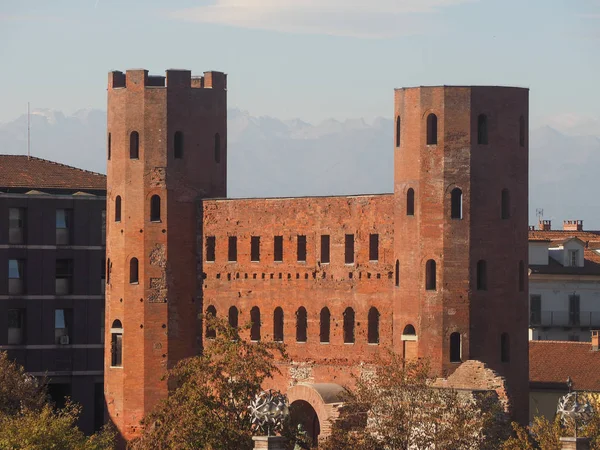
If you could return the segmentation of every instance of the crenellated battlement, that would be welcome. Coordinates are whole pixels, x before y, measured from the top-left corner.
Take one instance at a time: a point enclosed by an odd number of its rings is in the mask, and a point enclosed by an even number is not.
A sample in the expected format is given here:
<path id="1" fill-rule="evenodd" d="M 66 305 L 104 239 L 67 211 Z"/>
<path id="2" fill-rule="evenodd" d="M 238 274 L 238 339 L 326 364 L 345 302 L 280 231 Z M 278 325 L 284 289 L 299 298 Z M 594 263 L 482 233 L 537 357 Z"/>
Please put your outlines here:
<path id="1" fill-rule="evenodd" d="M 143 69 L 129 69 L 124 73 L 120 71 L 113 71 L 109 72 L 108 85 L 108 89 L 130 88 L 131 89 L 164 87 L 169 89 L 178 88 L 195 88 L 225 90 L 227 89 L 227 75 L 222 72 L 212 71 L 204 72 L 204 76 L 192 76 L 191 71 L 179 69 L 172 69 L 166 70 L 166 75 L 149 75 L 147 70 Z"/>

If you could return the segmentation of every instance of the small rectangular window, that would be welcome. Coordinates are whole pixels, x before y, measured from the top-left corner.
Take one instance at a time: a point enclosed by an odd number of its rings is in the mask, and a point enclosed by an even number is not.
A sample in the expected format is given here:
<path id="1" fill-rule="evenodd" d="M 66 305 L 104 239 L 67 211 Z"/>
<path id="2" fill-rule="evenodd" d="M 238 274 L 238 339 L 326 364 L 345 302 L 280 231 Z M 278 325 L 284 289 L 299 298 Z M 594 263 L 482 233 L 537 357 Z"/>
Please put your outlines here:
<path id="1" fill-rule="evenodd" d="M 306 260 L 306 253 L 307 255 L 306 246 L 306 236 L 304 235 L 298 235 L 297 238 L 297 261 L 300 262 L 305 262 Z"/>
<path id="2" fill-rule="evenodd" d="M 372 261 L 378 261 L 379 257 L 379 235 L 377 234 L 370 234 L 369 245 L 369 260 Z"/>
<path id="3" fill-rule="evenodd" d="M 25 343 L 25 309 L 8 309 L 8 339 L 7 343 L 10 345 L 20 345 Z"/>
<path id="4" fill-rule="evenodd" d="M 542 318 L 541 299 L 541 295 L 536 295 L 532 294 L 530 297 L 530 326 L 537 326 L 542 325 Z"/>
<path id="5" fill-rule="evenodd" d="M 283 236 L 275 236 L 274 239 L 274 261 L 277 262 L 282 262 L 283 260 Z"/>
<path id="6" fill-rule="evenodd" d="M 72 293 L 73 265 L 73 259 L 57 259 L 56 262 L 55 287 L 55 293 L 58 295 L 67 295 Z"/>
<path id="7" fill-rule="evenodd" d="M 215 259 L 216 241 L 215 236 L 207 236 L 206 239 L 206 260 L 214 263 Z"/>
<path id="8" fill-rule="evenodd" d="M 322 235 L 321 238 L 321 263 L 327 264 L 330 263 L 330 236 L 328 235 Z"/>
<path id="9" fill-rule="evenodd" d="M 73 326 L 72 322 L 73 316 L 71 309 L 55 309 L 55 343 L 62 345 L 72 344 L 72 335 L 71 335 Z"/>
<path id="10" fill-rule="evenodd" d="M 26 216 L 26 208 L 9 208 L 9 244 L 25 244 Z"/>
<path id="11" fill-rule="evenodd" d="M 260 237 L 258 236 L 252 236 L 251 239 L 251 261 L 254 262 L 259 262 L 260 260 Z"/>
<path id="12" fill-rule="evenodd" d="M 16 295 L 23 294 L 25 285 L 24 280 L 24 276 L 25 264 L 24 260 L 9 259 L 8 264 L 8 291 L 9 295 Z"/>
<path id="13" fill-rule="evenodd" d="M 231 262 L 236 262 L 237 260 L 237 237 L 235 236 L 229 236 L 228 243 L 228 261 Z"/>
<path id="14" fill-rule="evenodd" d="M 111 367 L 122 367 L 122 333 L 111 333 Z"/>
<path id="15" fill-rule="evenodd" d="M 56 209 L 56 245 L 69 245 L 71 240 L 71 230 L 73 229 L 72 218 L 72 210 L 68 209 Z"/>
<path id="16" fill-rule="evenodd" d="M 346 234 L 345 237 L 345 263 L 348 264 L 354 264 L 354 235 L 352 234 Z"/>

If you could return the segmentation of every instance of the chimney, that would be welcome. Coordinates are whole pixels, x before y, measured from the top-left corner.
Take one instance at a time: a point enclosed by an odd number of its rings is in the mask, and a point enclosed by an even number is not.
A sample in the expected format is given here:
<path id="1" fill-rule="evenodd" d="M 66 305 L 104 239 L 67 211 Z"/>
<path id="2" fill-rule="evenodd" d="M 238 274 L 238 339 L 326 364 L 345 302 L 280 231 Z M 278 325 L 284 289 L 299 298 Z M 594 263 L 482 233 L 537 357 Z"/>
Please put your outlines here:
<path id="1" fill-rule="evenodd" d="M 591 337 L 592 351 L 598 351 L 600 346 L 600 330 L 592 330 L 591 333 Z"/>
<path id="2" fill-rule="evenodd" d="M 551 229 L 551 220 L 540 220 L 538 226 L 539 230 L 542 231 L 550 231 Z"/>
<path id="3" fill-rule="evenodd" d="M 531 225 L 528 226 L 528 231 L 535 231 L 535 226 Z"/>
<path id="4" fill-rule="evenodd" d="M 583 221 L 581 220 L 566 220 L 564 221 L 563 222 L 563 230 L 566 231 L 583 231 Z"/>

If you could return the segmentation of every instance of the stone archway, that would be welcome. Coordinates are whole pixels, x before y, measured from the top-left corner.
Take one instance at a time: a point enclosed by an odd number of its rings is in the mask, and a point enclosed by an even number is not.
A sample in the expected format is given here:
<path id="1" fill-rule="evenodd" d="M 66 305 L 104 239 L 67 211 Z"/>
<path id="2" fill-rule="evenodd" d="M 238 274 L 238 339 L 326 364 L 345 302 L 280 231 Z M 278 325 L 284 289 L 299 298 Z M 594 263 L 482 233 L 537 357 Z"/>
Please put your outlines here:
<path id="1" fill-rule="evenodd" d="M 300 424 L 307 433 L 313 443 L 317 443 L 320 434 L 321 434 L 319 418 L 314 408 L 306 400 L 296 400 L 290 404 L 290 416 L 292 424 L 296 426 Z"/>

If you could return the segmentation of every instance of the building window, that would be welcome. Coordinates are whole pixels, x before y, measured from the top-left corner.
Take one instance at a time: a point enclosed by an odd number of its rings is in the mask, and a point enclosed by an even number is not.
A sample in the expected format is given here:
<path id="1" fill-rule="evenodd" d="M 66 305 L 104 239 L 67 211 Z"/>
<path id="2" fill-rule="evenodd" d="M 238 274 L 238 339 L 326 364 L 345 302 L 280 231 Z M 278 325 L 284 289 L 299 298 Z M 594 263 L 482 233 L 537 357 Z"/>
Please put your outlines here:
<path id="1" fill-rule="evenodd" d="M 216 240 L 215 236 L 207 236 L 206 239 L 206 260 L 210 262 L 214 262 L 215 260 L 216 242 Z"/>
<path id="2" fill-rule="evenodd" d="M 455 332 L 450 335 L 450 362 L 453 363 L 461 362 L 462 355 L 461 337 L 460 333 Z"/>
<path id="3" fill-rule="evenodd" d="M 396 260 L 395 269 L 395 286 L 398 287 L 399 287 L 400 283 L 400 267 L 399 260 Z"/>
<path id="4" fill-rule="evenodd" d="M 307 342 L 307 312 L 304 307 L 300 307 L 296 313 L 296 342 Z"/>
<path id="5" fill-rule="evenodd" d="M 174 158 L 179 159 L 183 158 L 183 147 L 184 145 L 183 134 L 181 131 L 177 131 L 174 135 Z"/>
<path id="6" fill-rule="evenodd" d="M 578 261 L 579 263 L 579 250 L 570 250 L 568 251 L 569 259 L 569 264 L 571 267 L 575 267 L 579 266 Z"/>
<path id="7" fill-rule="evenodd" d="M 462 219 L 462 190 L 458 188 L 454 188 L 451 192 L 451 219 Z"/>
<path id="8" fill-rule="evenodd" d="M 20 345 L 25 343 L 25 309 L 8 309 L 8 336 L 7 345 Z"/>
<path id="9" fill-rule="evenodd" d="M 297 238 L 297 261 L 300 262 L 306 262 L 306 257 L 307 253 L 306 246 L 307 244 L 305 235 L 298 235 Z"/>
<path id="10" fill-rule="evenodd" d="M 409 188 L 407 192 L 406 199 L 406 215 L 409 216 L 414 216 L 415 212 L 415 198 L 414 189 L 410 188 Z"/>
<path id="11" fill-rule="evenodd" d="M 26 217 L 26 208 L 9 208 L 9 244 L 25 244 Z"/>
<path id="12" fill-rule="evenodd" d="M 580 323 L 580 295 L 569 295 L 569 326 L 578 326 Z"/>
<path id="13" fill-rule="evenodd" d="M 437 116 L 432 113 L 427 116 L 427 145 L 437 145 L 438 139 L 437 120 Z"/>
<path id="14" fill-rule="evenodd" d="M 238 327 L 238 318 L 239 314 L 238 310 L 235 306 L 231 306 L 229 309 L 228 314 L 228 320 L 229 326 L 235 329 L 239 328 Z"/>
<path id="15" fill-rule="evenodd" d="M 416 331 L 413 325 L 409 324 L 405 326 L 405 327 L 402 334 L 404 336 L 416 336 Z"/>
<path id="16" fill-rule="evenodd" d="M 488 145 L 488 125 L 487 116 L 484 114 L 480 114 L 478 117 L 477 140 L 478 144 L 483 145 Z"/>
<path id="17" fill-rule="evenodd" d="M 379 344 L 379 321 L 380 315 L 376 307 L 370 307 L 368 314 L 368 344 Z"/>
<path id="18" fill-rule="evenodd" d="M 518 279 L 518 287 L 520 292 L 523 292 L 525 289 L 525 274 L 526 276 L 524 263 L 521 259 L 521 261 L 519 261 L 519 265 L 518 272 L 519 270 Z"/>
<path id="19" fill-rule="evenodd" d="M 150 221 L 153 222 L 160 222 L 161 220 L 161 200 L 159 195 L 152 195 L 150 202 Z"/>
<path id="20" fill-rule="evenodd" d="M 396 121 L 396 147 L 400 147 L 401 139 L 401 120 L 400 116 L 397 116 Z"/>
<path id="21" fill-rule="evenodd" d="M 132 131 L 130 135 L 130 159 L 139 159 L 139 133 L 136 131 Z"/>
<path id="22" fill-rule="evenodd" d="M 8 295 L 20 295 L 24 293 L 25 285 L 24 279 L 25 279 L 25 260 L 10 259 L 8 262 Z"/>
<path id="23" fill-rule="evenodd" d="M 110 160 L 111 158 L 111 134 L 109 131 L 107 139 L 107 159 Z"/>
<path id="24" fill-rule="evenodd" d="M 130 259 L 130 278 L 129 282 L 132 284 L 136 284 L 139 283 L 139 266 L 138 259 L 134 257 Z"/>
<path id="25" fill-rule="evenodd" d="M 542 321 L 541 300 L 541 295 L 530 295 L 530 326 L 537 326 L 541 325 Z"/>
<path id="26" fill-rule="evenodd" d="M 282 262 L 283 260 L 283 236 L 275 236 L 274 239 L 274 261 L 277 262 Z"/>
<path id="27" fill-rule="evenodd" d="M 220 163 L 221 161 L 221 150 L 220 137 L 219 133 L 216 133 L 214 139 L 214 159 L 216 163 Z"/>
<path id="28" fill-rule="evenodd" d="M 106 210 L 102 210 L 101 213 L 101 243 L 104 247 L 106 244 Z"/>
<path id="29" fill-rule="evenodd" d="M 345 309 L 343 316 L 343 325 L 344 339 L 344 343 L 355 343 L 355 315 L 354 310 L 350 307 Z"/>
<path id="30" fill-rule="evenodd" d="M 73 259 L 56 259 L 55 286 L 55 291 L 56 295 L 67 295 L 72 293 L 73 267 Z"/>
<path id="31" fill-rule="evenodd" d="M 110 259 L 111 258 L 108 258 L 106 264 L 106 284 L 109 285 L 110 285 L 110 280 L 112 265 Z"/>
<path id="32" fill-rule="evenodd" d="M 260 341 L 261 337 L 261 324 L 260 309 L 255 305 L 250 312 L 251 328 L 250 333 L 252 341 Z"/>
<path id="33" fill-rule="evenodd" d="M 426 290 L 436 290 L 436 262 L 433 260 L 428 260 L 426 263 Z"/>
<path id="34" fill-rule="evenodd" d="M 236 262 L 237 260 L 237 237 L 235 236 L 229 236 L 228 241 L 228 261 L 231 262 Z"/>
<path id="35" fill-rule="evenodd" d="M 328 235 L 321 235 L 321 258 L 320 262 L 323 264 L 329 264 L 330 262 L 330 236 Z"/>
<path id="36" fill-rule="evenodd" d="M 372 261 L 378 261 L 379 257 L 379 235 L 377 234 L 370 234 L 369 239 L 369 260 Z"/>
<path id="37" fill-rule="evenodd" d="M 519 145 L 522 147 L 526 146 L 525 145 L 525 118 L 522 116 L 520 116 L 519 123 Z"/>
<path id="38" fill-rule="evenodd" d="M 72 309 L 55 309 L 55 344 L 64 345 L 72 344 L 72 338 L 71 334 L 72 330 L 72 317 L 73 319 Z"/>
<path id="39" fill-rule="evenodd" d="M 352 234 L 346 234 L 345 237 L 345 264 L 354 264 L 354 235 Z"/>
<path id="40" fill-rule="evenodd" d="M 114 218 L 115 222 L 121 222 L 121 202 L 122 204 L 121 198 L 120 196 L 116 196 L 115 201 L 115 216 Z"/>
<path id="41" fill-rule="evenodd" d="M 216 318 L 217 314 L 216 308 L 212 305 L 209 305 L 206 311 L 206 314 L 207 322 L 205 335 L 207 339 L 215 339 L 216 337 L 216 330 L 213 324 L 209 323 Z"/>
<path id="42" fill-rule="evenodd" d="M 320 343 L 330 343 L 330 322 L 331 318 L 329 308 L 325 307 L 321 309 L 320 316 Z"/>
<path id="43" fill-rule="evenodd" d="M 483 291 L 487 290 L 487 265 L 485 260 L 480 260 L 477 262 L 476 279 L 476 284 L 477 290 Z"/>
<path id="44" fill-rule="evenodd" d="M 284 338 L 284 315 L 283 311 L 281 307 L 277 307 L 274 311 L 273 321 L 274 319 L 273 328 L 273 340 L 279 342 L 283 342 Z"/>
<path id="45" fill-rule="evenodd" d="M 106 275 L 107 271 L 106 270 L 107 264 L 105 259 L 102 259 L 101 264 L 101 279 L 100 290 L 101 294 L 105 294 L 105 287 L 107 283 L 106 280 Z"/>
<path id="46" fill-rule="evenodd" d="M 503 189 L 501 193 L 501 218 L 504 219 L 509 219 L 510 217 L 510 194 L 508 189 Z"/>
<path id="47" fill-rule="evenodd" d="M 505 363 L 510 361 L 510 341 L 509 334 L 505 332 L 501 334 L 500 342 L 501 344 L 500 354 L 501 352 L 501 362 Z"/>
<path id="48" fill-rule="evenodd" d="M 56 245 L 69 245 L 71 240 L 71 230 L 73 229 L 72 218 L 72 210 L 68 209 L 56 209 Z"/>
<path id="49" fill-rule="evenodd" d="M 251 261 L 254 262 L 259 262 L 260 260 L 260 237 L 258 236 L 252 236 L 251 239 Z"/>
<path id="50" fill-rule="evenodd" d="M 122 343 L 123 333 L 123 329 L 122 324 L 120 320 L 114 320 L 111 327 L 111 367 L 122 367 L 122 357 L 123 347 Z"/>

